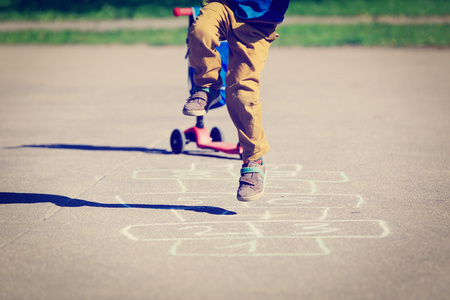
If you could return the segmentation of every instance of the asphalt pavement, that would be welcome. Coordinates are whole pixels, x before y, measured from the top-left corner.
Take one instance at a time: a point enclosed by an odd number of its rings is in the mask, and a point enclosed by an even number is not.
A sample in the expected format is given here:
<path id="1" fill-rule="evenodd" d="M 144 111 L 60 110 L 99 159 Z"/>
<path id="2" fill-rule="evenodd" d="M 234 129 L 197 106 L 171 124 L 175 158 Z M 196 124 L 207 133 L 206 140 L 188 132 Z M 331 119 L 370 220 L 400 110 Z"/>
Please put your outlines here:
<path id="1" fill-rule="evenodd" d="M 331 48 L 272 48 L 263 73 L 261 91 L 264 126 L 272 150 L 265 158 L 268 171 L 265 196 L 253 203 L 240 203 L 235 197 L 241 163 L 238 156 L 198 148 L 190 142 L 181 155 L 172 154 L 169 141 L 172 130 L 193 127 L 195 120 L 180 113 L 187 95 L 185 47 L 114 46 L 0 46 L 0 299 L 387 299 L 449 299 L 450 269 L 450 53 L 449 49 Z M 205 118 L 206 128 L 220 127 L 227 142 L 237 143 L 237 135 L 225 108 L 210 111 Z"/>

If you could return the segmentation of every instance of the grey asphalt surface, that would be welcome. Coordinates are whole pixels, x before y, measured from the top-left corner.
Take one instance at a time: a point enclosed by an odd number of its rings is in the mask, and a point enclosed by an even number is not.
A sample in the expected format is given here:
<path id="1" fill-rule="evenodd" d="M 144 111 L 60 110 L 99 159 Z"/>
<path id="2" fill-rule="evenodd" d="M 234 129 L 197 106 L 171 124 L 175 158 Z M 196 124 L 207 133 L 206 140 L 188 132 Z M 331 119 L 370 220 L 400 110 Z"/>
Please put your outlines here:
<path id="1" fill-rule="evenodd" d="M 449 203 L 450 171 L 450 51 L 437 49 L 335 48 L 272 48 L 264 71 L 261 92 L 266 133 L 272 149 L 265 159 L 268 170 L 265 195 L 260 200 L 246 204 L 235 199 L 240 162 L 236 156 L 198 149 L 192 144 L 187 145 L 185 154 L 170 154 L 169 137 L 173 129 L 186 129 L 194 125 L 194 120 L 180 113 L 187 94 L 185 47 L 117 46 L 0 46 L 0 299 L 449 299 L 450 269 Z M 217 126 L 223 130 L 226 141 L 237 143 L 237 136 L 224 107 L 211 111 L 205 119 L 207 128 Z"/>

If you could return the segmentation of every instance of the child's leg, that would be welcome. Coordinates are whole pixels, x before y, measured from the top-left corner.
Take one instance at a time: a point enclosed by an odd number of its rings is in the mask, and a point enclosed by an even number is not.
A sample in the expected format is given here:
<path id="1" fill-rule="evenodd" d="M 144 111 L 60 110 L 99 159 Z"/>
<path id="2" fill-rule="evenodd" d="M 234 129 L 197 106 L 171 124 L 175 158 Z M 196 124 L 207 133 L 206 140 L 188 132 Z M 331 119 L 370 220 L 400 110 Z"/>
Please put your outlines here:
<path id="1" fill-rule="evenodd" d="M 195 84 L 200 88 L 218 90 L 222 87 L 222 81 L 220 77 L 221 65 L 221 60 L 220 55 L 215 48 L 219 46 L 221 40 L 225 39 L 228 25 L 228 14 L 223 4 L 219 2 L 212 2 L 203 7 L 199 16 L 189 30 L 188 38 L 189 56 L 189 61 L 191 65 L 195 70 L 193 79 Z"/>
<path id="2" fill-rule="evenodd" d="M 260 75 L 265 63 L 271 43 L 276 39 L 277 35 L 275 31 L 276 26 L 269 24 L 256 24 L 233 22 L 233 34 L 228 37 L 229 46 L 230 46 L 228 72 L 226 82 L 227 88 L 226 95 L 227 107 L 231 117 L 238 131 L 239 139 L 240 143 L 243 148 L 243 157 L 244 161 L 255 160 L 261 157 L 269 151 L 269 146 L 266 140 L 264 131 L 262 125 L 261 108 L 261 104 L 259 100 Z"/>
<path id="3" fill-rule="evenodd" d="M 265 63 L 271 43 L 277 38 L 276 25 L 266 24 L 254 24 L 238 22 L 232 22 L 233 30 L 228 39 L 230 48 L 229 57 L 228 73 L 226 81 L 227 89 L 226 93 L 227 105 L 230 115 L 238 131 L 239 140 L 243 149 L 243 157 L 244 163 L 241 169 L 241 175 L 237 195 L 238 201 L 252 201 L 261 197 L 264 191 L 265 169 L 263 162 L 259 158 L 266 154 L 270 148 L 266 140 L 262 125 L 261 106 L 259 99 L 260 75 Z"/>

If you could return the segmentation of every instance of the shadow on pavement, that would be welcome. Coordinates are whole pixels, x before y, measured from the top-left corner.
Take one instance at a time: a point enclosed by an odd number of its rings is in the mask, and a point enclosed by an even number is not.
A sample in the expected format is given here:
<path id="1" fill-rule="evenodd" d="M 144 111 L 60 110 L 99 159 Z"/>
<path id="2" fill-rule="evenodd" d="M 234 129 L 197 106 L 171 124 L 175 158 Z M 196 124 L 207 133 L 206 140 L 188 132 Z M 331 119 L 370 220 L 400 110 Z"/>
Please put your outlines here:
<path id="1" fill-rule="evenodd" d="M 149 209 L 172 210 L 180 210 L 191 211 L 216 215 L 235 215 L 236 212 L 226 210 L 222 208 L 210 206 L 196 206 L 174 205 L 150 204 L 108 204 L 82 200 L 69 198 L 70 197 L 46 194 L 22 193 L 0 193 L 0 204 L 21 204 L 52 203 L 61 207 L 81 207 L 83 206 L 105 208 L 132 208 Z"/>
<path id="2" fill-rule="evenodd" d="M 224 156 L 218 155 L 205 153 L 205 151 L 209 151 L 211 150 L 199 151 L 186 150 L 181 153 L 185 155 L 196 156 L 200 156 L 205 157 L 222 159 L 231 160 L 241 160 L 237 155 L 236 157 Z"/>
<path id="3" fill-rule="evenodd" d="M 44 145 L 24 145 L 16 147 L 11 147 L 7 149 L 30 148 L 39 148 L 60 149 L 73 150 L 96 151 L 115 151 L 134 152 L 138 152 L 160 154 L 171 154 L 173 153 L 164 149 L 151 149 L 143 147 L 123 147 L 101 146 L 86 145 L 64 144 L 46 144 Z"/>
<path id="4" fill-rule="evenodd" d="M 139 152 L 151 154 L 172 155 L 173 152 L 162 149 L 153 149 L 142 147 L 125 147 L 103 146 L 84 145 L 68 144 L 45 144 L 41 145 L 24 145 L 12 147 L 7 147 L 6 149 L 34 148 L 62 149 L 69 150 L 97 151 L 112 151 L 135 152 Z M 222 159 L 235 160 L 240 160 L 240 157 L 231 157 L 223 156 L 212 154 L 205 153 L 205 151 L 197 151 L 184 151 L 183 154 L 188 155 L 194 156 L 198 156 Z"/>

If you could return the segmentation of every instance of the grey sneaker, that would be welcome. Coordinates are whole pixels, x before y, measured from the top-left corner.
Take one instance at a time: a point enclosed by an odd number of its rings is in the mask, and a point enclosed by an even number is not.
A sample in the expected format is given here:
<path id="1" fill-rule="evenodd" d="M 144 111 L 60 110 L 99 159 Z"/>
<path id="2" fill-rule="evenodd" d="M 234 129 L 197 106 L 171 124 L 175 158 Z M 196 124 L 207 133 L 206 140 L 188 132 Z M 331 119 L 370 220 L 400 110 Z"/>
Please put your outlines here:
<path id="1" fill-rule="evenodd" d="M 248 164 L 243 164 L 241 171 L 241 176 L 239 180 L 239 187 L 237 193 L 237 200 L 246 202 L 256 200 L 262 196 L 264 191 L 265 165 L 250 161 Z"/>
<path id="2" fill-rule="evenodd" d="M 208 94 L 206 91 L 200 90 L 195 92 L 187 99 L 187 103 L 183 106 L 183 114 L 190 116 L 202 116 L 206 114 L 209 110 L 211 106 L 219 102 L 220 98 L 220 91 L 216 90 L 211 90 Z"/>

